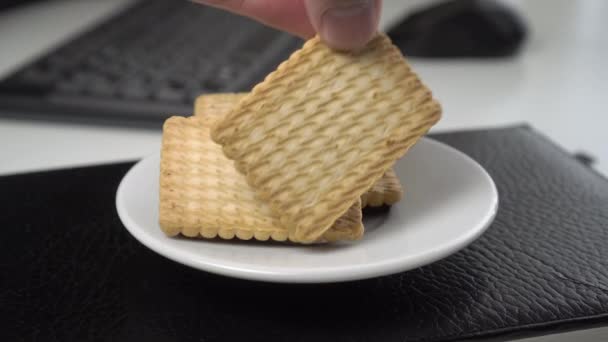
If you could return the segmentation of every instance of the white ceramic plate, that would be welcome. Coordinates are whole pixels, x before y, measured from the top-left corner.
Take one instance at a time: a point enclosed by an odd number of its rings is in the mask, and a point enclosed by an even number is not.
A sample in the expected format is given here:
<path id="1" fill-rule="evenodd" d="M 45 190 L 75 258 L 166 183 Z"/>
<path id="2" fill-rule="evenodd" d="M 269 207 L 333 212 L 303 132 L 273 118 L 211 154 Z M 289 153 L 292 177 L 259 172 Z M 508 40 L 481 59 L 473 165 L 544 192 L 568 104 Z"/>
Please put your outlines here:
<path id="1" fill-rule="evenodd" d="M 346 281 L 374 277 L 409 270 L 441 259 L 461 249 L 479 237 L 492 221 L 497 209 L 498 197 L 494 182 L 481 166 L 464 154 L 444 144 L 425 138 L 394 166 L 405 189 L 404 199 L 389 210 L 377 212 L 364 218 L 366 232 L 362 240 L 356 242 L 309 246 L 249 241 L 214 241 L 167 237 L 161 231 L 158 222 L 158 203 L 159 155 L 150 156 L 137 163 L 124 177 L 118 189 L 116 201 L 118 213 L 124 225 L 135 238 L 152 250 L 170 259 L 201 270 L 234 277 L 275 282 L 306 283 Z"/>

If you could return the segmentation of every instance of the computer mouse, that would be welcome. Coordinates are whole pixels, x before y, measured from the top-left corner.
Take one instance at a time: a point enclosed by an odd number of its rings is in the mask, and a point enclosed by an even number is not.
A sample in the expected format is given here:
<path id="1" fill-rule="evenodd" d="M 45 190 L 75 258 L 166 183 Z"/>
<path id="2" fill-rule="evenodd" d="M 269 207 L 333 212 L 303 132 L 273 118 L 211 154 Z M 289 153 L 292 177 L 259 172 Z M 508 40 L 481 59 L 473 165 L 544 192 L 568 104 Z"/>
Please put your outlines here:
<path id="1" fill-rule="evenodd" d="M 410 15 L 390 31 L 389 35 L 406 56 L 442 58 L 467 57 L 501 57 L 510 56 L 518 52 L 527 35 L 527 28 L 523 19 L 512 9 L 497 1 L 489 0 L 450 0 L 418 11 Z"/>

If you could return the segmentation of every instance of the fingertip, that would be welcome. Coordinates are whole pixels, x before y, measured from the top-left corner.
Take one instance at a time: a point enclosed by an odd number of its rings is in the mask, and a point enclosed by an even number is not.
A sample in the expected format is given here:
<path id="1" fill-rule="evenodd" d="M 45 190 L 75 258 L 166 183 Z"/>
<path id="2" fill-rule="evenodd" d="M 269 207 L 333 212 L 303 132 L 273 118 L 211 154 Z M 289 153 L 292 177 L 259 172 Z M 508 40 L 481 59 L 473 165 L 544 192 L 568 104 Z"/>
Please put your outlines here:
<path id="1" fill-rule="evenodd" d="M 319 34 L 322 40 L 331 47 L 338 50 L 354 50 L 362 48 L 365 44 L 371 40 L 376 33 L 379 19 L 381 0 L 357 0 L 343 1 L 327 0 L 323 1 L 315 0 L 308 0 L 306 3 L 309 16 L 311 22 Z"/>

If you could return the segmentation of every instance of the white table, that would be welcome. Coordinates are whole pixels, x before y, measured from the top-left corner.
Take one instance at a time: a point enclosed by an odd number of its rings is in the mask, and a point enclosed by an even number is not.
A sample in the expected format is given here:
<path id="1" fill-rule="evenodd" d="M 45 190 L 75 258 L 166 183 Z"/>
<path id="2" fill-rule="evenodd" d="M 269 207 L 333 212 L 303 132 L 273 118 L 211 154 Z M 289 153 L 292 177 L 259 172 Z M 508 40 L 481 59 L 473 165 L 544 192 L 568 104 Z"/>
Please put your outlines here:
<path id="1" fill-rule="evenodd" d="M 432 132 L 460 129 L 484 128 L 523 123 L 528 123 L 569 151 L 585 151 L 598 159 L 596 167 L 602 174 L 608 175 L 608 93 L 608 19 L 608 0 L 508 0 L 510 4 L 520 9 L 531 25 L 531 35 L 522 54 L 513 59 L 496 60 L 446 61 L 412 60 L 414 67 L 444 105 L 444 117 Z M 37 170 L 136 159 L 159 151 L 161 132 L 129 128 L 115 128 L 16 120 L 0 118 L 0 175 Z M 55 0 L 0 14 L 0 77 L 57 44 L 70 35 L 128 4 L 132 0 Z M 428 0 L 386 0 L 381 26 L 386 29 L 400 17 L 403 12 Z M 560 335 L 559 340 L 593 341 L 608 335 L 608 327 Z M 528 341 L 543 341 L 549 339 L 537 338 Z"/>

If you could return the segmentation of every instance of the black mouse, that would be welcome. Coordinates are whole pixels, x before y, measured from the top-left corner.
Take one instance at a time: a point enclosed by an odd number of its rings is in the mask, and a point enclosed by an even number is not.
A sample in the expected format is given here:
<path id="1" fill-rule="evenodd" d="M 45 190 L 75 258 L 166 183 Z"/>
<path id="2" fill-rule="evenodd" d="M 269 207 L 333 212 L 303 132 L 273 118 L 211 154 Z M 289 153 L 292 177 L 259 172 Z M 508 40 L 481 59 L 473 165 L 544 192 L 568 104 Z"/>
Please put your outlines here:
<path id="1" fill-rule="evenodd" d="M 466 57 L 501 57 L 510 56 L 518 52 L 527 35 L 526 25 L 519 15 L 511 9 L 494 0 L 451 0 L 417 11 L 406 18 L 388 33 L 394 43 L 408 56 L 443 58 Z"/>

